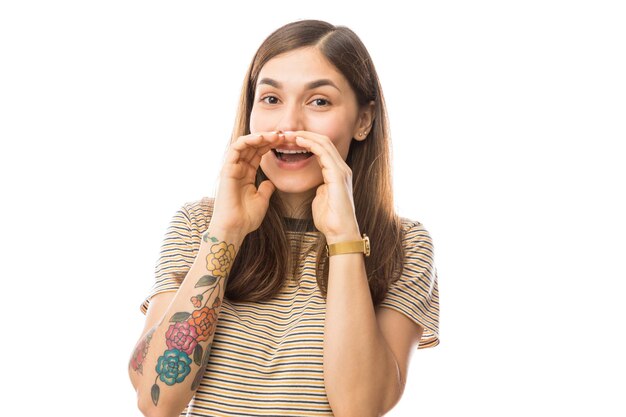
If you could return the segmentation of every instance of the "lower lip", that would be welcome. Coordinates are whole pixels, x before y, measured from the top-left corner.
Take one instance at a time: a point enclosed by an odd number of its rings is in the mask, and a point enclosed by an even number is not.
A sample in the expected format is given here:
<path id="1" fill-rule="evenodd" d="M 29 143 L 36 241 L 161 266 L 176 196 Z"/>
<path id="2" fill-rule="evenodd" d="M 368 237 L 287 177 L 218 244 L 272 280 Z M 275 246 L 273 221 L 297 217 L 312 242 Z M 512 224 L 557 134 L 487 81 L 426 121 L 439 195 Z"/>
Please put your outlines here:
<path id="1" fill-rule="evenodd" d="M 288 162 L 281 160 L 272 150 L 271 152 L 279 168 L 287 170 L 297 170 L 306 167 L 316 156 L 312 155 L 308 158 L 300 161 L 292 162 Z"/>

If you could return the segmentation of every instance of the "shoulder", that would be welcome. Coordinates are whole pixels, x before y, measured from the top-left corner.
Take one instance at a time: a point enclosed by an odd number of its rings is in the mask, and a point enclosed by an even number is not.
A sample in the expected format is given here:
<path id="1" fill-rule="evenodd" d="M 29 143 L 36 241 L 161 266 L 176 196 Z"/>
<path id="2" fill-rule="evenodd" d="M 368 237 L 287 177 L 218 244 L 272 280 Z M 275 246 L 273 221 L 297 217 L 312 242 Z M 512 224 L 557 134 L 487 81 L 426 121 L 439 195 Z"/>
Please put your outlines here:
<path id="1" fill-rule="evenodd" d="M 205 196 L 202 198 L 185 202 L 182 207 L 190 216 L 196 217 L 200 217 L 212 214 L 213 208 L 214 198 Z"/>
<path id="2" fill-rule="evenodd" d="M 423 268 L 430 269 L 434 268 L 434 248 L 433 241 L 429 232 L 421 222 L 403 217 L 401 217 L 402 227 L 402 243 L 404 254 L 404 266 L 411 265 L 418 265 Z"/>
<path id="3" fill-rule="evenodd" d="M 198 199 L 184 202 L 179 208 L 176 216 L 177 216 L 180 222 L 184 222 L 185 228 L 191 232 L 191 235 L 198 235 L 205 231 L 209 226 L 213 212 L 213 206 L 214 198 L 210 197 L 203 197 Z"/>
<path id="4" fill-rule="evenodd" d="M 185 202 L 182 206 L 180 210 L 187 218 L 192 228 L 204 228 L 208 227 L 213 211 L 214 198 L 205 196 L 199 199 Z"/>
<path id="5" fill-rule="evenodd" d="M 433 243 L 429 232 L 421 222 L 404 217 L 400 217 L 402 228 L 402 239 L 405 249 L 416 245 L 429 247 L 432 252 Z"/>

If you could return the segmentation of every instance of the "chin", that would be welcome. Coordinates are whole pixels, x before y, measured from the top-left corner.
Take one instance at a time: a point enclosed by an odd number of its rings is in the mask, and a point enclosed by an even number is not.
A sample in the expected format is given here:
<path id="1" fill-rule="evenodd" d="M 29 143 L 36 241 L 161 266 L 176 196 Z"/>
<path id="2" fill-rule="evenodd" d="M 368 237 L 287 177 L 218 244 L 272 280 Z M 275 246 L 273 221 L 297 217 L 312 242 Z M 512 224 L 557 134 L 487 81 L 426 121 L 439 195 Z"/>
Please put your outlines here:
<path id="1" fill-rule="evenodd" d="M 308 181 L 304 181 L 299 178 L 295 177 L 293 178 L 281 178 L 277 180 L 272 182 L 275 186 L 277 191 L 284 193 L 295 194 L 301 194 L 313 191 L 322 183 L 320 182 Z"/>
<path id="2" fill-rule="evenodd" d="M 275 169 L 271 165 L 267 166 L 262 160 L 261 167 L 266 177 L 273 183 L 277 190 L 283 193 L 296 194 L 301 194 L 311 192 L 315 193 L 316 188 L 323 183 L 323 178 L 321 170 L 306 170 L 287 172 L 283 172 L 279 169 Z"/>

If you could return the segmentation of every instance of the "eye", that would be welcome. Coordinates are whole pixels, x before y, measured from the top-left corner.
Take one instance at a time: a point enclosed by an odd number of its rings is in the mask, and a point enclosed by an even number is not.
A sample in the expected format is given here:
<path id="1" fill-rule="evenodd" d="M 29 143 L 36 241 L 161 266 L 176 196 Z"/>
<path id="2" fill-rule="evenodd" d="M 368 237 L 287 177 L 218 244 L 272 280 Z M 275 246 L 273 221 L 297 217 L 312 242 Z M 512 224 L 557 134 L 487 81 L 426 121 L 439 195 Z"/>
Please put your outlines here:
<path id="1" fill-rule="evenodd" d="M 270 95 L 264 97 L 259 101 L 262 101 L 268 104 L 277 104 L 278 100 L 278 98 L 274 96 Z"/>
<path id="2" fill-rule="evenodd" d="M 318 107 L 323 107 L 327 106 L 331 104 L 327 99 L 319 98 L 317 98 L 311 101 Z"/>

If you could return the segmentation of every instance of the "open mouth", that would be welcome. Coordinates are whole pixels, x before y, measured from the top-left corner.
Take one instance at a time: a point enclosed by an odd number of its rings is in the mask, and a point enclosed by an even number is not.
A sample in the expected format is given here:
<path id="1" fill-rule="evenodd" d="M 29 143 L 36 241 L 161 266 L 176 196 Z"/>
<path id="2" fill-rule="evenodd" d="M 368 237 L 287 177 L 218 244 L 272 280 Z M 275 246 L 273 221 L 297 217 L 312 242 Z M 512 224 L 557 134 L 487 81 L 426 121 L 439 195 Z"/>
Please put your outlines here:
<path id="1" fill-rule="evenodd" d="M 304 160 L 309 158 L 313 155 L 311 152 L 296 150 L 284 150 L 272 149 L 272 152 L 276 155 L 279 160 L 286 162 L 296 162 Z"/>

